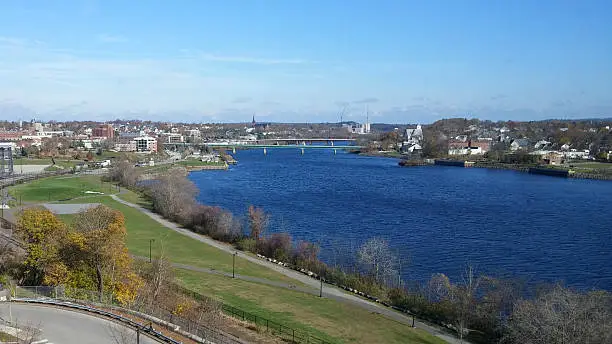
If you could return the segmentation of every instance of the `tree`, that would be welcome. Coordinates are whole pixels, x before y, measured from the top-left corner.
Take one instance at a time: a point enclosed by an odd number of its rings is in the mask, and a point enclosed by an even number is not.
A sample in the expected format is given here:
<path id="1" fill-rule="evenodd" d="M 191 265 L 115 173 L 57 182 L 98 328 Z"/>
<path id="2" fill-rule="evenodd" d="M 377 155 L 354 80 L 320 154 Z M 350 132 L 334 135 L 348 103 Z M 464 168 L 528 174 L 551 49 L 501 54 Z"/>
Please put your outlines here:
<path id="1" fill-rule="evenodd" d="M 462 284 L 452 286 L 451 291 L 451 300 L 455 306 L 456 312 L 454 318 L 454 322 L 456 330 L 461 342 L 463 341 L 463 338 L 467 331 L 468 325 L 475 308 L 476 295 L 480 284 L 480 278 L 475 275 L 473 267 L 469 264 L 465 269 L 462 276 L 463 282 Z"/>
<path id="2" fill-rule="evenodd" d="M 537 344 L 541 343 L 556 344 L 575 344 L 582 343 L 597 344 L 612 343 L 612 297 L 608 292 L 600 291 L 594 291 L 586 293 L 579 293 L 558 285 L 552 289 L 542 294 L 532 301 L 522 300 L 515 303 L 514 309 L 507 325 L 507 333 L 504 339 L 507 343 Z"/>
<path id="3" fill-rule="evenodd" d="M 195 198 L 198 193 L 198 188 L 179 171 L 170 171 L 168 174 L 162 177 L 148 188 L 148 194 L 152 201 L 154 210 L 163 216 L 173 220 L 177 220 L 183 224 L 189 221 L 185 218 L 191 216 L 191 211 L 196 204 Z"/>
<path id="4" fill-rule="evenodd" d="M 45 273 L 45 269 L 49 267 L 53 261 L 59 247 L 59 243 L 65 234 L 66 227 L 54 214 L 45 209 L 31 208 L 23 211 L 20 215 L 17 222 L 17 236 L 25 243 L 26 253 L 26 257 L 23 263 L 23 276 L 24 282 L 30 285 L 38 285 L 42 283 Z"/>
<path id="5" fill-rule="evenodd" d="M 82 262 L 95 276 L 95 286 L 101 298 L 106 283 L 112 291 L 118 293 L 117 297 L 128 301 L 134 298 L 139 283 L 138 279 L 131 270 L 131 259 L 128 254 L 125 244 L 126 229 L 123 215 L 119 212 L 100 204 L 100 206 L 82 211 L 74 218 L 74 227 L 75 231 L 70 237 L 71 250 L 67 258 L 73 258 L 71 263 Z"/>
<path id="6" fill-rule="evenodd" d="M 396 266 L 397 258 L 390 249 L 387 241 L 381 238 L 376 237 L 370 239 L 359 248 L 358 253 L 358 260 L 376 280 L 377 282 L 385 284 L 391 281 L 397 273 Z"/>
<path id="7" fill-rule="evenodd" d="M 136 185 L 140 176 L 140 172 L 135 169 L 134 165 L 127 161 L 120 161 L 112 166 L 107 172 L 106 179 L 110 181 L 117 182 L 121 185 L 127 187 L 132 187 Z"/>
<path id="8" fill-rule="evenodd" d="M 257 241 L 261 240 L 266 230 L 269 223 L 269 217 L 267 213 L 261 208 L 256 207 L 252 205 L 248 207 L 248 218 L 249 222 L 250 234 L 251 238 L 257 240 Z"/>

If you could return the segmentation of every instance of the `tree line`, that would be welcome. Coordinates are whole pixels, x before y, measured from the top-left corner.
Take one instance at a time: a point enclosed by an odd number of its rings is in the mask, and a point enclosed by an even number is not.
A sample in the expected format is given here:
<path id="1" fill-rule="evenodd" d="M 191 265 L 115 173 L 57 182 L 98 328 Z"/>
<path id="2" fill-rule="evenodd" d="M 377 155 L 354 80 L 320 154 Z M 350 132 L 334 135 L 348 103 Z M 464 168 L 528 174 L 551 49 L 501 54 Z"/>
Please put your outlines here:
<path id="1" fill-rule="evenodd" d="M 417 315 L 455 331 L 460 338 L 466 337 L 477 343 L 612 343 L 612 296 L 606 291 L 578 291 L 558 285 L 546 286 L 533 286 L 515 279 L 505 279 L 479 274 L 468 265 L 459 281 L 452 281 L 444 274 L 435 274 L 425 283 L 407 283 L 400 278 L 400 261 L 385 239 L 371 238 L 357 249 L 355 260 L 357 264 L 350 269 L 338 265 L 330 266 L 319 259 L 319 245 L 305 241 L 294 241 L 288 233 L 268 232 L 270 216 L 260 207 L 250 206 L 243 221 L 224 209 L 199 204 L 196 200 L 197 188 L 183 173 L 173 170 L 140 188 L 150 200 L 155 211 L 191 230 L 234 245 L 237 249 L 257 253 L 288 264 L 295 268 L 311 271 L 327 282 L 346 287 L 374 296 L 386 304 Z M 138 174 L 132 166 L 118 165 L 109 172 L 110 179 L 128 187 L 137 187 Z"/>

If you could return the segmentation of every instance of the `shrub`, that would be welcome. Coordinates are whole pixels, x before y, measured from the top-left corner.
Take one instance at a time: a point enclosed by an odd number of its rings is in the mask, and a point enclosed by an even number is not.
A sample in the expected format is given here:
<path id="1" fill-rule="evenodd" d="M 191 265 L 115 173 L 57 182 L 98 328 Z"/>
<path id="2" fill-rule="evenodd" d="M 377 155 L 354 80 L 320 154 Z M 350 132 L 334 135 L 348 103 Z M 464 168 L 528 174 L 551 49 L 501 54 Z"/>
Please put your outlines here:
<path id="1" fill-rule="evenodd" d="M 256 252 L 256 240 L 252 238 L 243 238 L 235 243 L 235 247 L 238 249 L 243 251 Z"/>

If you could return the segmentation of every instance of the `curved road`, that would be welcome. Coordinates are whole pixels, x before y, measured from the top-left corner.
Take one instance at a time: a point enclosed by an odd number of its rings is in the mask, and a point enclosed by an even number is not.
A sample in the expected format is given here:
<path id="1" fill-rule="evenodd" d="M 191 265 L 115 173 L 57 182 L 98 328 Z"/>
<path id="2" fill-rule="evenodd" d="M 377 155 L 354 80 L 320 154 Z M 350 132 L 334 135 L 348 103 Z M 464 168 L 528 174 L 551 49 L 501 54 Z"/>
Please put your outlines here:
<path id="1" fill-rule="evenodd" d="M 323 289 L 323 296 L 343 302 L 350 303 L 368 310 L 372 312 L 381 314 L 394 320 L 408 325 L 412 325 L 412 317 L 396 311 L 380 304 L 369 301 L 361 298 L 337 288 L 324 284 Z M 165 219 L 158 214 L 138 205 L 126 201 L 120 198 L 116 195 L 109 195 L 115 200 L 125 205 L 139 210 L 166 227 L 191 238 L 215 247 L 231 254 L 237 251 L 230 245 L 219 242 L 207 237 L 193 232 Z M 298 272 L 259 258 L 241 253 L 240 257 L 252 262 L 266 267 L 301 282 L 310 287 L 319 290 L 320 282 L 317 280 Z M 424 323 L 419 321 L 415 321 L 415 327 L 422 329 L 452 344 L 469 343 L 465 340 L 461 341 L 438 327 Z M 190 269 L 195 269 L 190 266 L 183 266 L 183 268 Z"/>
<path id="2" fill-rule="evenodd" d="M 135 331 L 124 326 L 106 319 L 87 314 L 66 309 L 28 304 L 12 303 L 10 311 L 14 322 L 21 326 L 31 326 L 43 330 L 39 340 L 47 340 L 46 344 L 83 344 L 116 343 L 113 337 L 123 336 L 131 340 L 125 342 L 136 343 Z M 1 303 L 0 308 L 0 318 L 9 321 L 9 303 Z M 153 344 L 158 342 L 142 334 L 140 334 L 140 343 Z"/>

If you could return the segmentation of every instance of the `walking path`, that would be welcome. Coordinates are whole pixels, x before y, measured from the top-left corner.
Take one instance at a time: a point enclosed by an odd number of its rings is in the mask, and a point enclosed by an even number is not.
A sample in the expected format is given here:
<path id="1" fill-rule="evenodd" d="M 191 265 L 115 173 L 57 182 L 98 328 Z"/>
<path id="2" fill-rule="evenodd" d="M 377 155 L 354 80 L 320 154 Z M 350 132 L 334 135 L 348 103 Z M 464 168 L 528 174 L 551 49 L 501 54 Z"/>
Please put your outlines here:
<path id="1" fill-rule="evenodd" d="M 384 306 L 356 296 L 348 293 L 343 290 L 323 284 L 323 296 L 329 298 L 361 307 L 371 312 L 380 314 L 399 322 L 408 325 L 412 325 L 412 317 L 396 311 Z M 116 201 L 133 208 L 137 209 L 159 223 L 166 227 L 191 238 L 215 247 L 232 255 L 237 251 L 230 245 L 219 242 L 207 237 L 193 232 L 165 219 L 159 215 L 141 206 L 126 201 L 120 198 L 116 195 L 109 195 Z M 245 254 L 240 254 L 241 257 L 253 263 L 261 265 L 301 282 L 317 291 L 320 289 L 320 281 L 314 279 L 299 272 L 292 270 L 262 259 Z M 436 326 L 427 324 L 420 321 L 415 321 L 415 327 L 422 329 L 450 343 L 455 344 L 463 343 L 470 344 L 464 340 L 462 342 L 444 330 Z M 241 276 L 241 279 L 249 280 L 255 282 L 274 285 L 285 288 L 291 285 L 268 280 L 247 276 Z M 217 270 L 206 269 L 180 264 L 174 264 L 178 267 L 196 271 L 211 273 Z M 309 293 L 313 291 L 302 287 L 291 288 L 302 291 Z M 214 272 L 216 273 L 225 274 L 221 272 Z"/>

